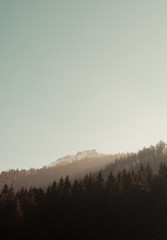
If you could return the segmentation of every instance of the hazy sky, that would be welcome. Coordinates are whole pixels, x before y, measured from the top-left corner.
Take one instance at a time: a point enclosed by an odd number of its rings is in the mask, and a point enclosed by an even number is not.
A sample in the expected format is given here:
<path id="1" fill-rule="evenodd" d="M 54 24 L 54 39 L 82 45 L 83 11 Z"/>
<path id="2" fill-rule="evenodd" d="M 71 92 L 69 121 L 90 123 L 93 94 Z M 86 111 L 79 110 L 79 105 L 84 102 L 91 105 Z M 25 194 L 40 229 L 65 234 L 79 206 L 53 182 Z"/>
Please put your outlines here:
<path id="1" fill-rule="evenodd" d="M 0 0 L 0 171 L 12 168 L 20 168 L 41 167 L 67 154 L 73 154 L 78 151 L 95 148 L 99 152 L 114 153 L 118 152 L 137 151 L 145 146 L 155 145 L 161 139 L 166 141 L 167 131 L 167 0 L 161 0 L 58 0 Z"/>

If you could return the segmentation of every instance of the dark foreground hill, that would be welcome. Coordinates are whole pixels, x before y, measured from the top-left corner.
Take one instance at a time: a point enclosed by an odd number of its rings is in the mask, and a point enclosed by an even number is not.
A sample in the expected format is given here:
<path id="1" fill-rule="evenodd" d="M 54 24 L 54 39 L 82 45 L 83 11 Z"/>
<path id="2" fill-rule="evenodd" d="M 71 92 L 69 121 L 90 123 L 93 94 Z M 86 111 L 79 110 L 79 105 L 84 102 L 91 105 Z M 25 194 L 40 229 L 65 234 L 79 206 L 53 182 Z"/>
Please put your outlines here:
<path id="1" fill-rule="evenodd" d="M 161 164 L 156 175 L 148 163 L 145 168 L 141 162 L 137 171 L 132 170 L 130 171 L 125 170 L 120 171 L 114 176 L 111 171 L 105 180 L 101 172 L 95 177 L 90 174 L 85 176 L 82 180 L 76 180 L 72 183 L 69 178 L 61 178 L 58 182 L 54 182 L 44 191 L 40 188 L 29 188 L 31 189 L 22 188 L 18 191 L 14 192 L 13 188 L 5 185 L 0 193 L 0 239 L 9 240 L 27 240 L 31 239 L 34 240 L 38 239 L 45 240 L 65 239 L 74 240 L 101 240 L 105 239 L 130 240 L 167 240 L 167 168 L 166 164 Z"/>

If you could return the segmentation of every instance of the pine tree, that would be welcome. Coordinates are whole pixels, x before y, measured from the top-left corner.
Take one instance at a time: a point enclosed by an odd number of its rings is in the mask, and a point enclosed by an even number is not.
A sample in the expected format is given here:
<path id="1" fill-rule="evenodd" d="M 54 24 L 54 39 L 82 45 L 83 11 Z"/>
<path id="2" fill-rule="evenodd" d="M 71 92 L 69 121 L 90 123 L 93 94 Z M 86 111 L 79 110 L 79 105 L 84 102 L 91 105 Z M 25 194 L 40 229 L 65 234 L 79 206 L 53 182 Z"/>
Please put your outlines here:
<path id="1" fill-rule="evenodd" d="M 93 191 L 94 183 L 95 183 L 94 179 L 91 174 L 87 175 L 86 175 L 83 180 L 84 190 L 87 192 L 92 192 Z"/>
<path id="2" fill-rule="evenodd" d="M 114 193 L 116 181 L 114 176 L 111 171 L 107 179 L 106 185 L 106 189 L 107 191 L 112 193 L 113 191 Z"/>
<path id="3" fill-rule="evenodd" d="M 132 178 L 130 173 L 125 169 L 122 171 L 122 179 L 123 189 L 126 193 L 127 192 L 131 189 L 132 182 Z"/>
<path id="4" fill-rule="evenodd" d="M 69 196 L 71 192 L 71 183 L 69 179 L 68 175 L 67 175 L 64 182 L 64 194 L 67 196 Z"/>
<path id="5" fill-rule="evenodd" d="M 51 189 L 51 191 L 54 195 L 57 191 L 57 184 L 55 180 L 52 184 Z"/>
<path id="6" fill-rule="evenodd" d="M 103 191 L 104 189 L 104 180 L 101 172 L 100 170 L 96 178 L 96 191 L 99 192 Z"/>
<path id="7" fill-rule="evenodd" d="M 153 178 L 153 171 L 150 164 L 148 163 L 146 166 L 145 170 L 145 174 L 146 176 L 147 182 L 149 185 L 150 186 L 152 182 Z"/>
<path id="8" fill-rule="evenodd" d="M 58 192 L 60 195 L 63 194 L 64 188 L 64 179 L 65 178 L 61 177 L 58 183 L 58 189 L 57 187 L 58 191 Z"/>

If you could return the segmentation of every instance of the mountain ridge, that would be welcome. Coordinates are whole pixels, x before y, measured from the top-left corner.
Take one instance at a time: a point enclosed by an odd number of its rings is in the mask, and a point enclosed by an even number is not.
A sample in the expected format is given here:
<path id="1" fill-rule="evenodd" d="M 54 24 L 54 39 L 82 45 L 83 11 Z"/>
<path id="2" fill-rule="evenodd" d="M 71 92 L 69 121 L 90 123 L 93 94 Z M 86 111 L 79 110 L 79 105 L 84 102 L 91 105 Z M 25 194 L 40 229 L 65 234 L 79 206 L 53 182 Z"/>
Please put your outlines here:
<path id="1" fill-rule="evenodd" d="M 74 155 L 67 155 L 63 157 L 59 158 L 55 161 L 54 161 L 47 166 L 50 167 L 54 167 L 58 165 L 64 165 L 70 163 L 72 163 L 74 161 L 79 161 L 85 158 L 99 158 L 104 156 L 107 155 L 103 153 L 99 153 L 94 149 L 91 150 L 79 151 Z"/>
<path id="2" fill-rule="evenodd" d="M 77 153 L 77 154 L 70 158 L 71 162 L 68 162 L 69 158 L 69 155 L 63 158 L 59 159 L 59 164 L 57 164 L 52 167 L 45 166 L 39 169 L 20 170 L 16 170 L 12 169 L 8 171 L 4 171 L 0 173 L 0 189 L 2 189 L 5 184 L 10 185 L 15 189 L 19 189 L 23 186 L 27 188 L 35 186 L 45 189 L 54 181 L 59 182 L 60 178 L 64 178 L 68 175 L 72 182 L 76 179 L 81 179 L 88 174 L 96 175 L 100 171 L 101 171 L 105 179 L 111 172 L 115 175 L 120 171 L 124 169 L 138 171 L 141 163 L 145 165 L 150 164 L 152 168 L 154 173 L 158 173 L 160 163 L 162 162 L 167 164 L 167 144 L 161 141 L 155 145 L 157 146 L 152 146 L 152 145 L 148 148 L 144 148 L 136 153 L 130 153 L 106 154 L 102 155 L 96 152 L 96 150 L 89 150 Z"/>

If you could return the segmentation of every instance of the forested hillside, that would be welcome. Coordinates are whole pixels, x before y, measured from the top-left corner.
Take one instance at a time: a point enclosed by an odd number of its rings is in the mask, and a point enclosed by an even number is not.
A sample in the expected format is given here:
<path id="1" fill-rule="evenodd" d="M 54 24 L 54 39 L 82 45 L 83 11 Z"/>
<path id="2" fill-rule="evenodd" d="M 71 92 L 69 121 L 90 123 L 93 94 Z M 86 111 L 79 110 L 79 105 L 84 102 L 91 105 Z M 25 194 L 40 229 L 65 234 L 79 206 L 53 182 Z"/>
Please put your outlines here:
<path id="1" fill-rule="evenodd" d="M 150 165 L 154 173 L 158 173 L 159 165 L 162 163 L 167 163 L 167 145 L 162 141 L 160 141 L 160 142 L 155 145 L 157 146 L 150 146 L 149 148 L 145 148 L 145 147 L 137 153 L 132 154 L 134 153 L 127 155 L 129 156 L 123 156 L 118 159 L 113 163 L 112 164 L 108 164 L 104 170 L 102 172 L 104 177 L 107 177 L 110 172 L 111 172 L 112 170 L 113 174 L 117 174 L 117 172 L 123 170 L 123 169 L 130 170 L 138 171 L 141 163 L 145 166 L 148 164 Z"/>
<path id="2" fill-rule="evenodd" d="M 1 190 L 6 183 L 9 187 L 12 183 L 12 185 L 15 190 L 19 190 L 23 186 L 28 188 L 32 186 L 36 187 L 40 187 L 46 189 L 49 184 L 55 180 L 58 181 L 60 177 L 64 177 L 68 175 L 72 181 L 76 178 L 81 179 L 87 174 L 91 173 L 96 176 L 98 171 L 101 170 L 104 177 L 106 179 L 109 173 L 112 171 L 114 175 L 119 171 L 125 169 L 129 170 L 134 169 L 134 171 L 138 171 L 140 163 L 143 163 L 145 167 L 149 163 L 152 168 L 154 173 L 157 173 L 160 162 L 167 163 L 167 150 L 166 145 L 162 140 L 155 146 L 150 146 L 149 148 L 145 148 L 137 153 L 127 153 L 109 154 L 101 157 L 95 158 L 86 158 L 82 160 L 74 161 L 72 163 L 68 163 L 64 165 L 58 165 L 54 167 L 44 167 L 40 169 L 20 170 L 13 170 L 1 172 L 0 177 L 0 188 Z"/>
<path id="3" fill-rule="evenodd" d="M 87 173 L 99 171 L 100 169 L 104 169 L 108 164 L 112 163 L 117 159 L 118 159 L 122 156 L 126 156 L 129 154 L 110 154 L 102 157 L 94 158 L 86 158 L 82 160 L 74 161 L 72 163 L 68 163 L 64 165 L 58 165 L 51 167 L 45 167 L 38 169 L 20 170 L 15 170 L 5 171 L 1 172 L 0 177 L 0 188 L 1 190 L 4 185 L 4 184 L 11 185 L 11 183 L 14 189 L 18 189 L 23 186 L 25 187 L 29 187 L 33 186 L 37 187 L 41 187 L 45 189 L 49 184 L 55 180 L 59 180 L 60 176 L 66 177 L 64 176 L 69 175 L 71 180 L 73 180 L 76 178 L 80 178 L 84 177 Z"/>
<path id="4" fill-rule="evenodd" d="M 21 188 L 19 191 L 15 192 L 12 187 L 4 186 L 0 194 L 0 239 L 10 240 L 33 239 L 50 240 L 59 239 L 82 240 L 115 239 L 120 240 L 124 239 L 131 240 L 167 240 L 167 164 L 161 164 L 157 174 L 154 174 L 149 164 L 145 168 L 141 162 L 137 172 L 124 170 L 118 172 L 115 176 L 110 172 L 105 181 L 100 171 L 95 178 L 91 174 L 87 175 L 81 180 L 70 181 L 69 177 L 61 178 L 58 182 L 54 182 L 47 187 L 47 192 L 40 188 L 29 188 L 31 189 Z"/>

